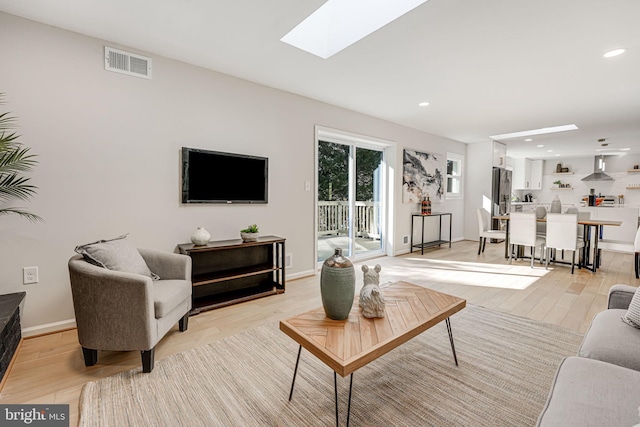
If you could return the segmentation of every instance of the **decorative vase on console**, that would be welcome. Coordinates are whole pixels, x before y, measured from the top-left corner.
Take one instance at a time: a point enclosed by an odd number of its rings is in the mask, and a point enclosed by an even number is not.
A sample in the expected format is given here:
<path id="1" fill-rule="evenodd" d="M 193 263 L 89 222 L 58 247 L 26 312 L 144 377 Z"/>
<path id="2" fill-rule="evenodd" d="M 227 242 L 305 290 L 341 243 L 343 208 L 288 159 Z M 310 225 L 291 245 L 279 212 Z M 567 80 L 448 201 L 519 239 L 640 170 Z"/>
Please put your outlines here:
<path id="1" fill-rule="evenodd" d="M 326 316 L 331 319 L 336 320 L 342 320 L 347 319 L 352 308 L 355 294 L 355 273 L 353 265 L 349 259 L 343 256 L 341 248 L 336 248 L 335 253 L 324 261 L 321 271 L 321 276 L 320 281 L 322 302 Z"/>
<path id="2" fill-rule="evenodd" d="M 550 212 L 553 213 L 561 213 L 562 211 L 561 202 L 557 194 L 552 201 L 551 203 Z"/>
<path id="3" fill-rule="evenodd" d="M 191 236 L 191 240 L 193 244 L 198 246 L 205 245 L 208 243 L 211 236 L 210 234 L 205 228 L 201 226 L 196 229 Z"/>

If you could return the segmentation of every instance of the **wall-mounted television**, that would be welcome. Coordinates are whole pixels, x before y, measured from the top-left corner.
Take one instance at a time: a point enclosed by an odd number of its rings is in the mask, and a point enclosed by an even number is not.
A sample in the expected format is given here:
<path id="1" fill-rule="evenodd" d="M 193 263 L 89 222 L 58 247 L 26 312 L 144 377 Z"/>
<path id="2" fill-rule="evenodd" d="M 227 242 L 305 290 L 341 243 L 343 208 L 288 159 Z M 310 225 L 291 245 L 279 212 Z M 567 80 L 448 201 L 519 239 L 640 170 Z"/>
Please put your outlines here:
<path id="1" fill-rule="evenodd" d="M 263 204 L 268 203 L 268 158 L 182 147 L 182 203 L 234 203 Z"/>

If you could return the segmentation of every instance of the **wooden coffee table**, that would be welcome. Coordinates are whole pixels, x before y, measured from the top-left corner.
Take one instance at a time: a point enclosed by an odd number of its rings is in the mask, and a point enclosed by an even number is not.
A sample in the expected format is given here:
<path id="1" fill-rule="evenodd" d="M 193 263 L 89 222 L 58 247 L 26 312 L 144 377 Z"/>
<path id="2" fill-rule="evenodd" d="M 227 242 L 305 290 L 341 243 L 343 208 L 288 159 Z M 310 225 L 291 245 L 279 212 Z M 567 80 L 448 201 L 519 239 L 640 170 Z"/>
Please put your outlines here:
<path id="1" fill-rule="evenodd" d="M 289 398 L 291 401 L 301 352 L 303 347 L 334 370 L 334 384 L 336 420 L 338 426 L 337 373 L 344 377 L 351 374 L 347 413 L 347 427 L 349 422 L 353 377 L 355 371 L 445 319 L 456 367 L 458 365 L 449 316 L 466 307 L 466 300 L 402 281 L 381 286 L 386 305 L 384 318 L 368 319 L 361 315 L 357 296 L 348 319 L 339 321 L 328 319 L 322 307 L 315 309 L 280 322 L 280 329 L 300 345 L 295 366 Z"/>

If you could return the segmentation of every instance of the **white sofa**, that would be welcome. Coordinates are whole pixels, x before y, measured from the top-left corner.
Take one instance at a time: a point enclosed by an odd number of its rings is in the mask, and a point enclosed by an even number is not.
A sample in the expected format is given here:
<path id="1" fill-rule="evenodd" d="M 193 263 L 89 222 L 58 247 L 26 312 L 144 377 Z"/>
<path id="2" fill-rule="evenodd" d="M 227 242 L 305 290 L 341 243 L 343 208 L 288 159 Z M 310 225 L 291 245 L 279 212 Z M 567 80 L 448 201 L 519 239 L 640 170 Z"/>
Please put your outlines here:
<path id="1" fill-rule="evenodd" d="M 561 427 L 576 426 L 626 426 L 631 427 L 640 423 L 640 330 L 623 322 L 621 318 L 625 313 L 637 288 L 625 285 L 614 285 L 609 292 L 608 309 L 595 316 L 578 352 L 578 356 L 569 357 L 563 360 L 557 372 L 546 404 L 538 420 L 537 425 L 546 427 L 553 426 Z"/>

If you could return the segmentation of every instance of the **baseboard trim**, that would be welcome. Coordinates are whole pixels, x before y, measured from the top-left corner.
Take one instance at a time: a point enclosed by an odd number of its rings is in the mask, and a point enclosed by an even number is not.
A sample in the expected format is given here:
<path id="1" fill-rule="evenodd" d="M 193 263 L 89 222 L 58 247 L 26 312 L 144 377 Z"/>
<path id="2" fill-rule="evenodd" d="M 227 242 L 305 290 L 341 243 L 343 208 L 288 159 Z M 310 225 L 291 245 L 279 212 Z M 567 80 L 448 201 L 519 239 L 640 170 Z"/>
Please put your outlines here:
<path id="1" fill-rule="evenodd" d="M 306 277 L 313 276 L 317 273 L 313 270 L 308 270 L 304 271 L 290 274 L 287 274 L 286 279 L 289 280 L 294 280 Z"/>
<path id="2" fill-rule="evenodd" d="M 71 329 L 76 328 L 75 318 L 61 321 L 22 329 L 22 334 L 23 338 L 29 338 L 41 335 L 44 335 Z"/>

